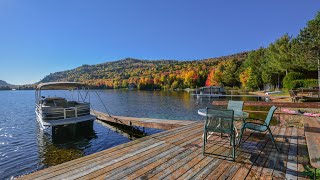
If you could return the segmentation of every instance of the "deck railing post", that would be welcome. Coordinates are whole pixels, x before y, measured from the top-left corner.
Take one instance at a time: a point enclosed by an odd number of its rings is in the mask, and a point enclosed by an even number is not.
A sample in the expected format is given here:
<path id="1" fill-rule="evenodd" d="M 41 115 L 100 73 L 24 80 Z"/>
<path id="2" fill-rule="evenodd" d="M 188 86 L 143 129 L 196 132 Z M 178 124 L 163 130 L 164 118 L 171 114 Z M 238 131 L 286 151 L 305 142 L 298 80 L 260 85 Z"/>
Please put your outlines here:
<path id="1" fill-rule="evenodd" d="M 74 110 L 75 110 L 75 117 L 78 117 L 78 111 L 77 113 L 78 110 L 76 106 Z"/>
<path id="2" fill-rule="evenodd" d="M 64 119 L 66 119 L 66 109 L 64 109 Z"/>

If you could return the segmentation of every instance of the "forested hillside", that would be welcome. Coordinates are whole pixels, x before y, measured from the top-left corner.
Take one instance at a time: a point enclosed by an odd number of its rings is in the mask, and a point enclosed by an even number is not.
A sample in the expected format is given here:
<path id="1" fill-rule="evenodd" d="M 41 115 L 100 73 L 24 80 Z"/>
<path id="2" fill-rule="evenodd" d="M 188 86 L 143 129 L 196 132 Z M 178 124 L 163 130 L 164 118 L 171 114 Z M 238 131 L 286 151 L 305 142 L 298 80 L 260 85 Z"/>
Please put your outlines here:
<path id="1" fill-rule="evenodd" d="M 253 51 L 240 53 L 224 57 L 190 61 L 160 60 L 141 60 L 129 58 L 123 60 L 95 65 L 84 65 L 75 69 L 50 74 L 39 82 L 62 81 L 78 81 L 87 83 L 96 88 L 125 88 L 135 86 L 139 89 L 165 89 L 188 88 L 193 88 L 201 86 L 217 85 L 246 88 L 254 90 L 261 88 L 266 84 L 283 87 L 286 89 L 291 89 L 301 87 L 312 87 L 317 86 L 317 72 L 318 64 L 317 62 L 320 57 L 320 13 L 318 13 L 314 19 L 309 21 L 296 37 L 285 34 L 267 47 L 262 47 Z"/>
<path id="2" fill-rule="evenodd" d="M 131 58 L 127 58 L 123 60 L 94 65 L 84 65 L 75 69 L 54 73 L 47 76 L 40 82 L 65 81 L 78 81 L 87 83 L 97 88 L 126 88 L 129 86 L 135 86 L 140 89 L 167 89 L 186 88 L 188 87 L 193 88 L 197 86 L 203 86 L 207 79 L 208 73 L 211 69 L 213 67 L 224 61 L 229 62 L 237 66 L 241 66 L 241 62 L 245 60 L 247 52 L 237 54 L 218 58 L 212 58 L 203 60 L 187 61 L 161 60 L 140 60 Z M 239 85 L 239 82 L 228 82 L 230 86 Z M 234 73 L 232 68 L 229 73 Z"/>

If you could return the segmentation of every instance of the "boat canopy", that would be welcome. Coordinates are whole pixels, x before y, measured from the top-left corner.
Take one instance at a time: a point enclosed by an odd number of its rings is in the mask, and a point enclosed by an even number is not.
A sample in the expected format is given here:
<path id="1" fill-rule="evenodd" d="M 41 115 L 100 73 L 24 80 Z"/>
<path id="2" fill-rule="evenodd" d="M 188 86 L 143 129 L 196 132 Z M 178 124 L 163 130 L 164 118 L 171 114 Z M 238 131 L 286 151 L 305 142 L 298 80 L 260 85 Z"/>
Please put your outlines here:
<path id="1" fill-rule="evenodd" d="M 42 83 L 37 86 L 36 90 L 70 90 L 83 87 L 87 87 L 87 85 L 79 82 L 50 82 L 48 83 Z"/>

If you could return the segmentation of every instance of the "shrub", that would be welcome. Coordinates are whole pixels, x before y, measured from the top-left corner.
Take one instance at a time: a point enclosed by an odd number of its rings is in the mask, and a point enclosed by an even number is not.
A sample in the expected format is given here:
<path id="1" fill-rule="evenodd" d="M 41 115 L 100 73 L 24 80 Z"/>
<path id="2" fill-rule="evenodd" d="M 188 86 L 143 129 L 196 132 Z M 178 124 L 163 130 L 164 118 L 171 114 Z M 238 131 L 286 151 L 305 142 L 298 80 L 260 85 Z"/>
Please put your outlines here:
<path id="1" fill-rule="evenodd" d="M 304 87 L 304 80 L 293 80 L 295 81 L 291 81 L 290 84 L 290 89 L 296 89 L 302 87 Z"/>
<path id="2" fill-rule="evenodd" d="M 295 80 L 291 82 L 292 89 L 303 88 L 308 88 L 317 87 L 318 85 L 318 80 L 316 79 L 304 79 L 300 80 Z"/>
<path id="3" fill-rule="evenodd" d="M 316 79 L 307 79 L 303 80 L 303 87 L 308 88 L 314 87 L 318 87 L 318 80 Z"/>
<path id="4" fill-rule="evenodd" d="M 304 78 L 304 75 L 302 73 L 296 72 L 291 72 L 289 73 L 284 77 L 283 82 L 283 87 L 288 90 L 290 90 L 298 87 L 295 87 L 301 85 L 300 82 L 296 84 L 295 85 L 293 81 L 298 80 L 300 80 Z"/>

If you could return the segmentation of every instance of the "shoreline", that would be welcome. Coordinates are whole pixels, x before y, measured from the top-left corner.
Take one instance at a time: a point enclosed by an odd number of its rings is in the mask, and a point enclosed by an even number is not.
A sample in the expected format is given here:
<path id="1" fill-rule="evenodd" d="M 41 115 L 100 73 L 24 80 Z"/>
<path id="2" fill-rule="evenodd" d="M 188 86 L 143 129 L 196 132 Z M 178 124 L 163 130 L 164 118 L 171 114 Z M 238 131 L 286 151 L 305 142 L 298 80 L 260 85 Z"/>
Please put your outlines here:
<path id="1" fill-rule="evenodd" d="M 284 94 L 280 96 L 278 94 L 276 95 L 267 95 L 262 91 L 256 91 L 254 92 L 249 92 L 249 94 L 257 95 L 262 96 L 269 96 L 272 102 L 291 102 L 291 99 L 289 95 L 288 94 Z"/>

